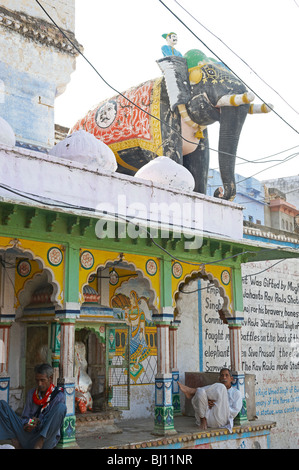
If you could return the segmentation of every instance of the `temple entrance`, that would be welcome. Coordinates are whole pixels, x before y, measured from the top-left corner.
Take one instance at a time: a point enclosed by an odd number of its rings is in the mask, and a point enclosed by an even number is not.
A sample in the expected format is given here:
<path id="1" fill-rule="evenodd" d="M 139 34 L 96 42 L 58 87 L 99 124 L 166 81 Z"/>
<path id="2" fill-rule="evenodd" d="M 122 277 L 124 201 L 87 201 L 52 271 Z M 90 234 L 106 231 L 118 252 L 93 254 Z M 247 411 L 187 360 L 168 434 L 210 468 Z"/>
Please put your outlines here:
<path id="1" fill-rule="evenodd" d="M 93 412 L 100 410 L 119 410 L 128 411 L 136 405 L 136 397 L 139 401 L 140 391 L 134 385 L 142 385 L 147 389 L 152 390 L 155 379 L 157 360 L 157 338 L 156 327 L 152 319 L 152 313 L 156 311 L 154 303 L 156 293 L 152 289 L 151 284 L 142 271 L 137 269 L 133 263 L 129 263 L 122 259 L 105 263 L 107 264 L 98 267 L 88 278 L 88 282 L 83 287 L 84 302 L 81 307 L 80 319 L 76 324 L 76 343 L 83 340 L 85 345 L 86 369 L 91 380 L 89 390 L 93 399 Z M 91 314 L 93 317 L 91 326 Z"/>
<path id="2" fill-rule="evenodd" d="M 129 329 L 126 324 L 116 323 L 101 325 L 100 330 L 100 334 L 95 330 L 84 327 L 76 330 L 75 337 L 75 354 L 74 361 L 75 365 L 76 403 L 76 411 L 83 414 L 89 411 L 95 412 L 111 410 L 113 409 L 122 410 L 129 409 L 130 405 L 129 382 Z"/>

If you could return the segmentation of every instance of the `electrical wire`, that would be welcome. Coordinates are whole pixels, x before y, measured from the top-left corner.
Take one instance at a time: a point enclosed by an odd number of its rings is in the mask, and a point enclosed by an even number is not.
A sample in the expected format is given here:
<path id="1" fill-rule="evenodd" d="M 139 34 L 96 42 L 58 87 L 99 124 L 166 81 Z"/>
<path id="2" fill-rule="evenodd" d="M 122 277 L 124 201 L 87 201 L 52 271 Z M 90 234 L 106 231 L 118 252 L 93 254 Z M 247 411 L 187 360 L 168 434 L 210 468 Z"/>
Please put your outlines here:
<path id="1" fill-rule="evenodd" d="M 278 264 L 284 261 L 285 261 L 285 259 L 281 259 L 281 260 L 266 268 L 261 271 L 255 273 L 249 274 L 251 275 L 246 275 L 242 277 L 242 280 L 246 280 L 249 276 L 250 277 L 256 276 L 266 271 L 268 271 Z M 212 283 L 214 285 L 213 281 L 209 280 L 210 285 L 203 287 L 190 291 L 183 291 L 180 284 L 179 288 L 179 292 L 183 294 L 190 294 L 205 290 L 209 289 L 211 286 Z"/>
<path id="2" fill-rule="evenodd" d="M 284 159 L 284 161 L 277 163 L 266 168 L 257 172 L 252 175 L 241 180 L 236 183 L 236 185 L 241 183 L 261 173 L 277 166 L 283 163 L 291 160 L 299 155 L 299 152 L 292 154 Z"/>
<path id="3" fill-rule="evenodd" d="M 232 72 L 239 80 L 243 82 L 245 86 L 255 94 L 263 103 L 267 104 L 252 88 L 248 86 L 248 84 L 239 77 L 221 58 L 205 43 L 179 18 L 162 0 L 157 0 L 183 25 L 196 39 L 197 39 L 220 61 L 228 68 L 232 71 Z M 299 134 L 299 131 L 297 130 L 289 123 L 279 114 L 273 109 L 272 108 L 272 112 L 273 112 L 287 125 L 297 134 Z"/>
<path id="4" fill-rule="evenodd" d="M 179 133 L 172 126 L 148 112 L 143 109 L 120 92 L 108 83 L 93 65 L 85 56 L 81 51 L 57 24 L 42 5 L 40 4 L 39 0 L 35 0 L 36 2 L 48 17 L 51 21 L 59 30 L 63 35 L 77 51 L 87 62 L 104 82 L 106 85 L 133 105 L 153 118 L 157 120 L 166 125 L 180 135 L 181 138 L 187 142 L 190 142 Z M 228 67 L 209 47 L 198 38 L 195 34 L 173 11 L 166 6 L 162 0 L 158 1 L 177 18 L 186 28 L 216 56 L 222 63 Z M 272 166 L 250 176 L 252 177 L 268 169 L 272 168 Z M 276 113 L 280 118 L 294 130 L 298 133 L 295 129 Z M 236 184 L 238 184 L 243 181 L 251 177 L 247 177 Z M 252 91 L 263 101 L 253 90 Z M 233 72 L 237 76 L 241 81 L 240 77 Z M 250 89 L 245 82 L 243 83 Z"/>
<path id="5" fill-rule="evenodd" d="M 256 273 L 248 274 L 242 277 L 242 280 L 246 280 L 249 276 L 249 278 L 260 274 L 271 269 L 278 264 L 286 260 L 284 259 L 282 259 L 278 261 L 269 267 L 266 268 L 261 271 L 260 271 Z"/>
<path id="6" fill-rule="evenodd" d="M 91 212 L 103 217 L 108 216 L 112 216 L 117 220 L 121 219 L 127 223 L 131 223 L 133 218 L 134 225 L 144 231 L 155 246 L 172 258 L 172 259 L 182 263 L 199 267 L 203 267 L 206 265 L 216 264 L 227 261 L 246 254 L 255 254 L 277 250 L 283 251 L 283 247 L 278 246 L 273 248 L 267 248 L 256 251 L 246 250 L 227 257 L 205 263 L 196 263 L 176 257 L 158 243 L 155 240 L 148 229 L 135 222 L 136 217 L 123 216 L 114 212 L 104 211 L 99 211 L 95 209 L 87 207 L 70 204 L 48 198 L 44 198 L 40 199 L 38 195 L 32 195 L 32 193 L 21 192 L 0 183 L 0 187 L 8 191 L 20 196 L 48 206 Z"/>
<path id="7" fill-rule="evenodd" d="M 87 58 L 82 52 L 59 26 L 53 19 L 43 6 L 40 4 L 39 0 L 35 0 L 36 2 L 44 12 L 50 20 L 70 43 L 73 47 L 84 59 L 107 86 L 111 89 L 116 93 L 121 96 L 127 101 L 134 106 L 152 118 L 155 119 L 172 130 L 178 135 L 186 142 L 195 145 L 194 142 L 190 141 L 183 136 L 173 127 L 168 123 L 150 113 L 135 103 L 122 93 L 106 81 L 96 68 Z"/>
<path id="8" fill-rule="evenodd" d="M 87 58 L 81 51 L 66 34 L 53 19 L 46 10 L 40 3 L 39 0 L 35 0 L 36 2 L 48 17 L 50 20 L 70 43 L 74 48 L 84 59 L 87 62 L 106 85 L 129 102 L 134 106 L 135 106 L 146 114 L 164 124 L 173 130 L 177 134 L 186 142 L 194 144 L 194 143 L 185 138 L 175 129 L 170 125 L 164 121 L 145 110 L 132 101 L 107 82 L 104 78 Z M 247 160 L 241 157 L 235 155 L 228 152 L 223 152 L 224 154 L 235 157 L 240 159 Z M 218 153 L 218 150 L 209 147 L 209 150 L 213 151 Z M 248 159 L 248 163 L 250 162 Z"/>
<path id="9" fill-rule="evenodd" d="M 297 114 L 299 114 L 299 112 L 288 103 L 285 99 L 256 72 L 255 71 L 247 62 L 229 47 L 221 38 L 216 35 L 196 18 L 184 7 L 176 0 L 173 1 L 182 9 L 194 20 L 207 31 L 219 41 L 231 52 L 249 68 L 257 77 L 275 93 Z"/>
<path id="10" fill-rule="evenodd" d="M 277 162 L 281 161 L 282 162 L 288 157 L 286 157 L 283 159 L 271 160 L 266 160 L 273 157 L 289 151 L 299 147 L 299 145 L 297 145 L 292 147 L 273 154 L 267 155 L 267 156 L 252 160 L 244 159 L 246 158 L 236 156 L 236 158 L 244 160 L 244 162 L 240 162 L 235 164 L 238 165 L 242 165 L 247 163 L 251 164 L 268 163 L 277 161 Z"/>

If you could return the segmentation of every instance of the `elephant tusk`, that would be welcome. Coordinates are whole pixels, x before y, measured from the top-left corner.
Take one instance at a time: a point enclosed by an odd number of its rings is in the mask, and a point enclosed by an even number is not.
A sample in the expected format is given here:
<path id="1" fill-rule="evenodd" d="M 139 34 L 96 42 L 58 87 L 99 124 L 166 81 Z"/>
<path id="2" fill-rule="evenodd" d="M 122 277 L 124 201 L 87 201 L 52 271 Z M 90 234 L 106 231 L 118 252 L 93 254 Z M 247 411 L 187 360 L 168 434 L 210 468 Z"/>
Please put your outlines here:
<path id="1" fill-rule="evenodd" d="M 263 103 L 264 104 L 259 104 L 257 105 L 251 104 L 248 111 L 249 114 L 254 114 L 267 113 L 271 112 L 271 110 L 275 107 L 271 104 L 267 104 Z"/>
<path id="2" fill-rule="evenodd" d="M 244 92 L 246 93 L 235 95 L 225 95 L 221 97 L 218 101 L 215 107 L 232 106 L 238 106 L 244 104 L 248 104 L 252 101 L 254 100 L 255 96 L 252 92 Z"/>

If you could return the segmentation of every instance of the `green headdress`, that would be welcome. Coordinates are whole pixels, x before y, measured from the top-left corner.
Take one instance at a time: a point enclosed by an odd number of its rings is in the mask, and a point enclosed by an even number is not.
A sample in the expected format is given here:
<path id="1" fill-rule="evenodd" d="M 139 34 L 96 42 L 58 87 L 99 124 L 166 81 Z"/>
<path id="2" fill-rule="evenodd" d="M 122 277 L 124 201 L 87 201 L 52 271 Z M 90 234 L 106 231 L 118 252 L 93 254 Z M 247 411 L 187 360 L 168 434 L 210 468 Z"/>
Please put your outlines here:
<path id="1" fill-rule="evenodd" d="M 192 49 L 185 53 L 184 58 L 186 59 L 187 63 L 188 69 L 190 69 L 197 66 L 199 63 L 204 62 L 208 62 L 209 60 L 209 58 L 201 51 L 196 49 Z"/>

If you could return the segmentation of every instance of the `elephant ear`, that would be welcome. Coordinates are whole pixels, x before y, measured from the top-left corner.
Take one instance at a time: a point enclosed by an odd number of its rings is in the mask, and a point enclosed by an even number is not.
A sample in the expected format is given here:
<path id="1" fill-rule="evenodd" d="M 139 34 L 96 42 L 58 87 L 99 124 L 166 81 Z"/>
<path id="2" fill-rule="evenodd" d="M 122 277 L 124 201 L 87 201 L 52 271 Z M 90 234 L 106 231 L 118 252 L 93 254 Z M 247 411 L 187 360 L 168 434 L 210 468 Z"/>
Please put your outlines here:
<path id="1" fill-rule="evenodd" d="M 180 104 L 186 104 L 190 100 L 191 96 L 191 86 L 189 80 L 189 75 L 188 71 L 187 62 L 185 58 L 177 56 L 167 56 L 158 60 L 157 62 L 164 76 L 166 84 L 170 105 L 172 111 Z"/>

